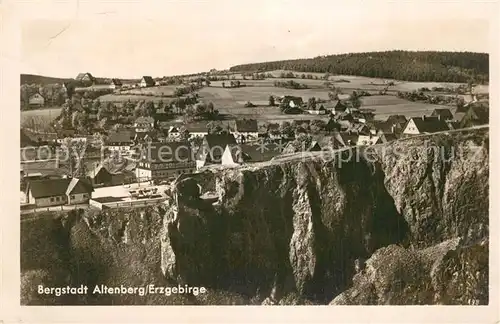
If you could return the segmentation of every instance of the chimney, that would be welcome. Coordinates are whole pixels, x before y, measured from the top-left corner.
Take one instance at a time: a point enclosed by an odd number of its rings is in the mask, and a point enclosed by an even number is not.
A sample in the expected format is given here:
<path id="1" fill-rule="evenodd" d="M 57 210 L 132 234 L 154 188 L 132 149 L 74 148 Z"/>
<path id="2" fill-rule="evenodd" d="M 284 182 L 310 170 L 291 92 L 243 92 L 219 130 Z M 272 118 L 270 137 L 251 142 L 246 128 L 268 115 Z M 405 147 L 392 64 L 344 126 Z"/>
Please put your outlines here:
<path id="1" fill-rule="evenodd" d="M 426 116 L 424 114 L 422 117 L 423 122 L 424 121 L 426 120 Z"/>

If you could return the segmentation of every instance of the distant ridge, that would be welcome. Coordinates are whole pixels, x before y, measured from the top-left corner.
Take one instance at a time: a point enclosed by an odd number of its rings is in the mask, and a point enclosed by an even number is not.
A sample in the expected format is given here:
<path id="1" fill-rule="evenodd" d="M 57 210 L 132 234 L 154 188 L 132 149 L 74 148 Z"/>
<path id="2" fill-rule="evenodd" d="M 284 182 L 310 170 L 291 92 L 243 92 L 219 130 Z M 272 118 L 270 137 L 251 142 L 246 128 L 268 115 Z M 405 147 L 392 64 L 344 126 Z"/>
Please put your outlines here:
<path id="1" fill-rule="evenodd" d="M 59 83 L 74 81 L 74 79 L 70 78 L 64 78 L 50 77 L 38 75 L 28 74 L 21 74 L 20 80 L 20 84 L 39 84 L 43 85 Z"/>
<path id="2" fill-rule="evenodd" d="M 307 73 L 326 73 L 363 76 L 378 78 L 385 78 L 410 81 L 459 82 L 467 82 L 473 77 L 477 83 L 487 83 L 489 78 L 489 54 L 485 53 L 463 52 L 411 51 L 393 50 L 395 51 L 369 52 L 319 56 L 314 58 L 296 59 L 255 63 L 237 65 L 230 68 L 230 72 L 260 72 L 276 70 L 288 70 Z"/>

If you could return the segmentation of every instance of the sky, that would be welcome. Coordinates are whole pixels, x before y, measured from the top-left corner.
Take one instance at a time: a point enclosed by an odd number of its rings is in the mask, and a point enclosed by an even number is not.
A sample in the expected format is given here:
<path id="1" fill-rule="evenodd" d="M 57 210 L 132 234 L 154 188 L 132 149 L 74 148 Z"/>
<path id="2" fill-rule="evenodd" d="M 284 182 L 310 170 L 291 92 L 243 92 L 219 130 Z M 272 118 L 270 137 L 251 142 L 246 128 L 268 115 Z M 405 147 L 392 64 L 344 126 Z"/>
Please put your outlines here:
<path id="1" fill-rule="evenodd" d="M 490 52 L 489 21 L 497 8 L 495 3 L 464 1 L 446 2 L 414 1 L 410 2 L 376 1 L 269 0 L 151 1 L 144 0 L 140 2 L 130 1 L 89 3 L 81 1 L 71 1 L 61 4 L 30 5 L 30 12 L 36 13 L 24 17 L 21 35 L 21 72 L 58 77 L 74 77 L 80 72 L 89 72 L 98 77 L 139 78 L 144 74 L 156 77 L 207 71 L 213 68 L 226 69 L 237 64 L 318 56 L 329 54 L 400 49 L 413 50 L 437 50 Z"/>

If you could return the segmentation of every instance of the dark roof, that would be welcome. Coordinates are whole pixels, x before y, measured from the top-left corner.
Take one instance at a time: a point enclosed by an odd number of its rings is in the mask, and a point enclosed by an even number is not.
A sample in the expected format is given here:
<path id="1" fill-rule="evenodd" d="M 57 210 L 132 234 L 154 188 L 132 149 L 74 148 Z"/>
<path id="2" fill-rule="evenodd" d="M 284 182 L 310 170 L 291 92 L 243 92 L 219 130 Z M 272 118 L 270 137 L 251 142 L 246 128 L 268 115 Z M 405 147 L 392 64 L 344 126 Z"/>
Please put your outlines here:
<path id="1" fill-rule="evenodd" d="M 383 142 L 387 142 L 396 140 L 397 138 L 396 134 L 392 133 L 385 133 L 380 136 L 380 137 Z"/>
<path id="2" fill-rule="evenodd" d="M 71 179 L 47 179 L 45 180 L 39 180 L 29 181 L 28 186 L 28 190 L 31 190 L 31 193 L 34 198 L 39 198 L 57 196 L 65 195 L 67 189 Z"/>
<path id="3" fill-rule="evenodd" d="M 302 97 L 294 96 L 284 96 L 281 101 L 284 104 L 288 105 L 291 100 L 292 102 L 293 100 L 294 104 L 301 105 L 303 104 L 303 100 Z"/>
<path id="4" fill-rule="evenodd" d="M 237 120 L 236 121 L 236 131 L 241 132 L 257 132 L 258 130 L 258 125 L 257 120 L 253 119 L 239 119 Z"/>
<path id="5" fill-rule="evenodd" d="M 91 73 L 87 72 L 83 73 L 79 73 L 75 79 L 79 81 L 81 81 L 85 75 L 88 75 L 90 80 L 95 80 L 95 79 L 92 75 Z"/>
<path id="6" fill-rule="evenodd" d="M 118 132 L 110 133 L 106 142 L 109 144 L 127 144 L 131 143 L 131 132 L 120 131 Z"/>
<path id="7" fill-rule="evenodd" d="M 184 126 L 190 133 L 197 132 L 203 133 L 204 132 L 208 133 L 207 123 L 192 123 L 190 124 L 184 125 Z"/>
<path id="8" fill-rule="evenodd" d="M 391 124 L 399 123 L 403 124 L 407 122 L 407 120 L 405 116 L 403 115 L 391 115 L 387 118 L 387 122 Z"/>
<path id="9" fill-rule="evenodd" d="M 411 119 L 415 124 L 420 133 L 431 133 L 449 130 L 449 128 L 447 124 L 444 120 L 441 120 L 436 117 L 429 117 L 426 116 L 422 117 L 415 117 Z"/>
<path id="10" fill-rule="evenodd" d="M 223 151 L 224 150 L 226 146 L 232 144 L 236 144 L 236 140 L 233 134 L 209 134 L 204 137 L 204 138 L 209 149 L 213 149 L 215 147 L 221 147 Z"/>
<path id="11" fill-rule="evenodd" d="M 341 112 L 345 111 L 347 107 L 346 106 L 342 101 L 338 100 L 334 100 L 333 102 L 332 100 L 332 105 L 335 111 L 339 111 Z"/>
<path id="12" fill-rule="evenodd" d="M 392 133 L 392 128 L 393 124 L 391 122 L 387 121 L 386 121 L 375 120 L 370 123 L 377 132 L 390 133 Z"/>
<path id="13" fill-rule="evenodd" d="M 207 160 L 213 163 L 220 163 L 220 159 L 227 145 L 236 145 L 236 140 L 233 134 L 222 133 L 224 134 L 211 134 L 205 135 L 203 143 L 199 149 L 196 154 L 196 159 L 200 161 L 205 161 Z"/>
<path id="14" fill-rule="evenodd" d="M 288 114 L 302 114 L 303 112 L 303 110 L 301 108 L 297 107 L 289 107 L 285 109 L 284 108 L 283 113 Z"/>
<path id="15" fill-rule="evenodd" d="M 240 163 L 247 162 L 253 163 L 267 161 L 271 160 L 274 157 L 282 153 L 282 146 L 275 144 L 266 144 L 265 146 L 245 144 L 238 145 L 236 144 L 232 144 L 227 146 L 229 147 L 234 162 Z"/>
<path id="16" fill-rule="evenodd" d="M 477 106 L 473 105 L 475 106 L 470 107 L 470 109 L 476 119 L 482 122 L 483 122 L 487 123 L 489 120 L 489 108 L 488 108 L 484 106 Z"/>
<path id="17" fill-rule="evenodd" d="M 452 130 L 460 128 L 460 123 L 457 121 L 447 121 L 447 124 L 451 131 Z"/>
<path id="18" fill-rule="evenodd" d="M 86 172 L 86 176 L 90 177 L 91 178 L 97 177 L 99 173 L 111 174 L 107 169 L 102 163 L 100 163 L 94 168 L 90 169 Z"/>
<path id="19" fill-rule="evenodd" d="M 451 111 L 449 109 L 443 108 L 438 108 L 440 109 L 435 109 L 431 115 L 431 116 L 436 117 L 441 117 L 441 118 L 446 120 L 449 119 L 453 119 L 453 115 Z"/>
<path id="20" fill-rule="evenodd" d="M 66 195 L 77 194 L 88 193 L 93 192 L 93 189 L 91 184 L 87 181 L 80 179 L 76 178 L 72 178 L 69 182 L 67 188 L 65 192 Z"/>
<path id="21" fill-rule="evenodd" d="M 338 138 L 341 139 L 344 146 L 355 146 L 357 143 L 359 136 L 360 135 L 355 134 L 351 134 L 343 132 L 337 134 Z"/>
<path id="22" fill-rule="evenodd" d="M 147 161 L 152 162 L 188 162 L 193 161 L 190 143 L 186 141 L 179 141 L 177 142 L 154 142 L 144 146 L 141 151 L 142 158 Z"/>
<path id="23" fill-rule="evenodd" d="M 150 85 L 154 85 L 155 83 L 155 82 L 151 76 L 142 76 L 144 77 L 140 80 L 142 81 L 142 79 L 145 79 L 143 80 L 147 83 L 146 84 Z"/>

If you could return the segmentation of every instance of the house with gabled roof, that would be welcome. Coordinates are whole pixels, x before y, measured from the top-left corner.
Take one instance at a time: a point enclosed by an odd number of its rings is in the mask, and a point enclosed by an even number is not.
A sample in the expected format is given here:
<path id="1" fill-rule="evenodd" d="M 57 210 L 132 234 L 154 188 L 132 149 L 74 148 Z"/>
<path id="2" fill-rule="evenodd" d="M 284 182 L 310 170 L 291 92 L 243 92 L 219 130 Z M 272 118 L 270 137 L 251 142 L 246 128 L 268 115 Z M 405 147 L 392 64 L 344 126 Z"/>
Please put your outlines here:
<path id="1" fill-rule="evenodd" d="M 133 145 L 132 136 L 131 132 L 125 130 L 121 130 L 116 132 L 110 133 L 108 137 L 105 142 L 105 147 L 109 150 L 113 152 L 128 153 Z"/>
<path id="2" fill-rule="evenodd" d="M 441 120 L 437 117 L 421 116 L 423 117 L 414 117 L 409 120 L 404 130 L 403 131 L 403 135 L 407 136 L 410 135 L 417 135 L 421 134 L 432 133 L 449 130 L 448 124 L 443 120 Z"/>
<path id="3" fill-rule="evenodd" d="M 76 178 L 65 178 L 61 179 L 48 179 L 29 181 L 26 189 L 27 195 L 27 202 L 36 206 L 37 207 L 45 207 L 69 204 L 83 204 L 88 203 L 93 191 L 92 185 L 86 181 Z"/>
<path id="4" fill-rule="evenodd" d="M 45 103 L 45 98 L 39 93 L 35 93 L 29 97 L 29 106 L 32 107 L 43 107 Z"/>
<path id="5" fill-rule="evenodd" d="M 487 125 L 489 122 L 489 107 L 483 104 L 472 104 L 468 107 L 467 111 L 460 122 L 460 127 L 464 128 L 482 125 Z"/>
<path id="6" fill-rule="evenodd" d="M 235 136 L 237 143 L 243 143 L 256 140 L 258 139 L 259 129 L 257 120 L 253 119 L 236 119 L 235 124 L 234 131 L 230 132 Z"/>
<path id="7" fill-rule="evenodd" d="M 155 86 L 155 82 L 153 78 L 150 76 L 143 76 L 139 84 L 140 87 L 151 87 Z"/>
<path id="8" fill-rule="evenodd" d="M 193 173 L 196 169 L 196 164 L 192 152 L 191 146 L 188 141 L 173 141 L 171 142 L 155 142 L 147 144 L 141 149 L 139 162 L 136 164 L 135 175 L 139 182 L 144 181 L 168 179 L 172 179 L 182 174 L 186 174 Z"/>
<path id="9" fill-rule="evenodd" d="M 369 134 L 371 135 L 361 135 L 358 137 L 357 144 L 358 146 L 363 145 L 371 145 L 380 144 L 383 142 L 381 137 L 379 136 L 373 135 Z"/>
<path id="10" fill-rule="evenodd" d="M 155 122 L 154 118 L 147 116 L 148 117 L 141 116 L 136 119 L 134 123 L 134 127 L 136 132 L 146 132 L 150 131 L 154 128 Z"/>
<path id="11" fill-rule="evenodd" d="M 277 99 L 280 103 L 280 107 L 284 109 L 289 108 L 301 108 L 304 104 L 302 97 L 286 95 L 279 98 Z"/>
<path id="12" fill-rule="evenodd" d="M 227 145 L 232 145 L 237 144 L 236 139 L 233 134 L 222 133 L 220 134 L 208 134 L 203 138 L 203 142 L 198 150 L 196 154 L 196 165 L 197 169 L 204 167 L 211 164 L 221 164 L 223 154 Z"/>
<path id="13" fill-rule="evenodd" d="M 453 115 L 450 109 L 444 108 L 439 108 L 437 109 L 436 109 L 432 112 L 431 117 L 437 117 L 445 121 L 451 120 L 453 119 Z"/>
<path id="14" fill-rule="evenodd" d="M 227 145 L 221 158 L 221 164 L 227 166 L 233 166 L 251 163 L 256 163 L 263 162 L 271 160 L 282 153 L 283 145 L 269 143 L 265 145 L 239 144 L 231 144 Z"/>
<path id="15" fill-rule="evenodd" d="M 88 72 L 84 72 L 86 73 L 80 73 L 76 76 L 75 80 L 79 82 L 79 83 L 88 84 L 92 84 L 96 82 L 96 78 L 90 73 Z"/>

